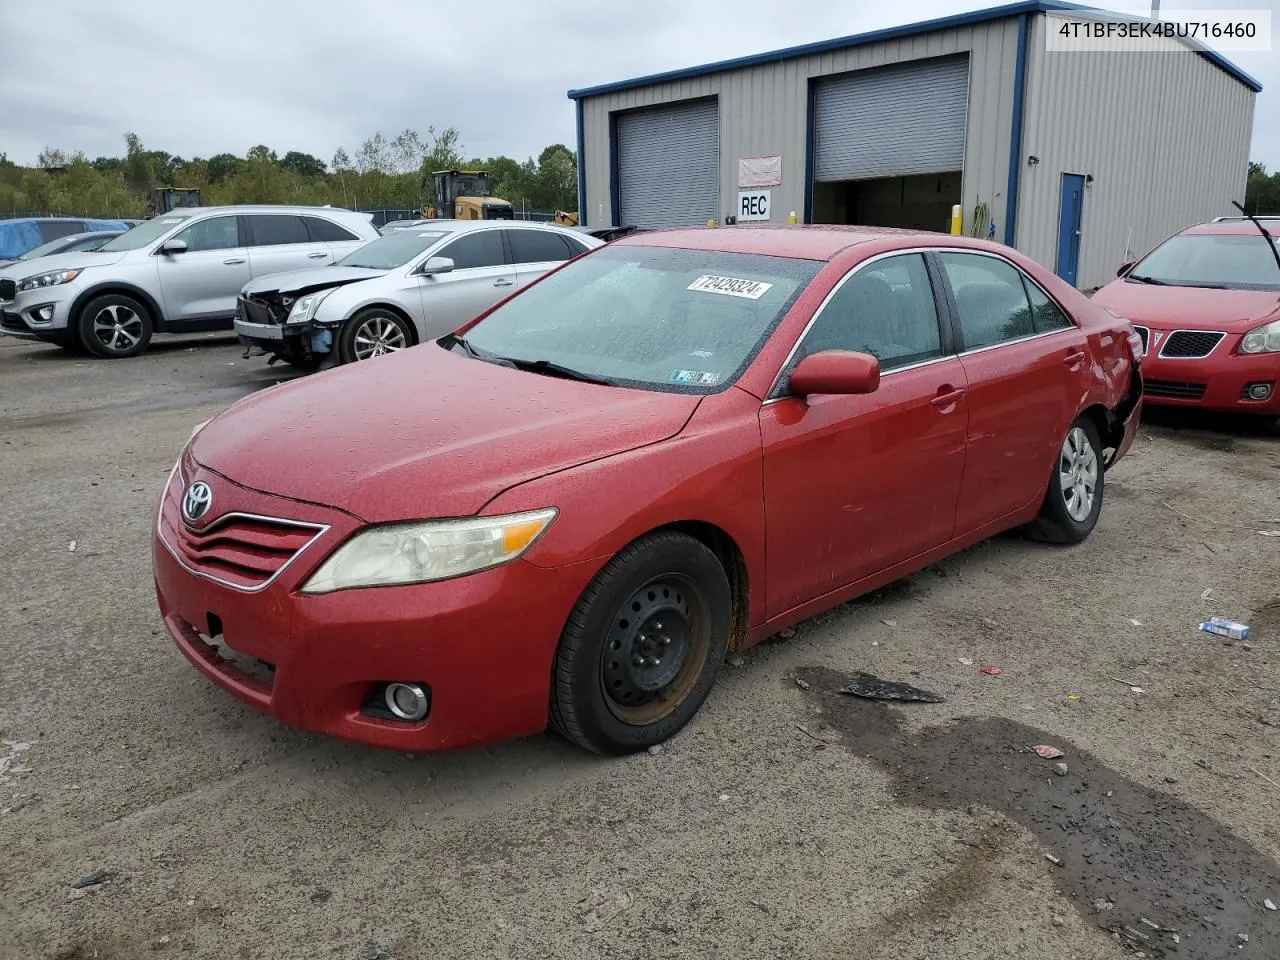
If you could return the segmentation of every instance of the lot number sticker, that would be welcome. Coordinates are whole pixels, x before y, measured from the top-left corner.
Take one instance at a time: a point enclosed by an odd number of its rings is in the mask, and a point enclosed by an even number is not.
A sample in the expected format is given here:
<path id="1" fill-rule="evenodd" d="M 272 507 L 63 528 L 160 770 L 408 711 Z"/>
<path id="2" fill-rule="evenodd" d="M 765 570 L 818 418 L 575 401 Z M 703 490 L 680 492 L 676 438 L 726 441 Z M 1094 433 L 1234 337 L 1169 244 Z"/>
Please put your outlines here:
<path id="1" fill-rule="evenodd" d="M 686 288 L 691 291 L 712 293 L 754 300 L 759 300 L 774 284 L 745 279 L 710 275 L 704 275 L 699 277 Z"/>

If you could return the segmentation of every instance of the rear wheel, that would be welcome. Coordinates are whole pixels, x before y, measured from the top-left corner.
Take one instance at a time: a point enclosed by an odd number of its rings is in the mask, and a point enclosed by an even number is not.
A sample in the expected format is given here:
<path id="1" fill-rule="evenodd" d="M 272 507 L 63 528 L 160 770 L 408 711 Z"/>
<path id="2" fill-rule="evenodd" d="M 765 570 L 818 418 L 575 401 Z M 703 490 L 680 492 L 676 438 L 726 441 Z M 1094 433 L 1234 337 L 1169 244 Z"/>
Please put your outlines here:
<path id="1" fill-rule="evenodd" d="M 132 357 L 144 351 L 150 343 L 153 333 L 153 321 L 147 308 L 133 298 L 116 294 L 107 294 L 90 300 L 81 310 L 76 325 L 80 343 L 94 356 L 110 359 Z"/>
<path id="2" fill-rule="evenodd" d="M 1052 543 L 1071 544 L 1082 542 L 1092 531 L 1098 520 L 1103 502 L 1104 478 L 1101 441 L 1095 424 L 1087 417 L 1082 416 L 1071 425 L 1058 454 L 1039 516 L 1028 528 L 1028 533 L 1037 539 Z"/>
<path id="3" fill-rule="evenodd" d="M 392 312 L 383 308 L 374 307 L 362 311 L 348 321 L 340 331 L 337 345 L 341 362 L 361 361 L 404 349 L 413 344 L 411 328 L 404 319 Z"/>
<path id="4" fill-rule="evenodd" d="M 570 617 L 558 647 L 553 669 L 550 714 L 552 727 L 564 737 L 597 753 L 622 754 L 643 750 L 674 735 L 691 719 L 708 695 L 727 650 L 732 620 L 732 601 L 728 578 L 714 553 L 698 541 L 681 533 L 661 532 L 641 538 L 612 559 L 589 584 Z"/>

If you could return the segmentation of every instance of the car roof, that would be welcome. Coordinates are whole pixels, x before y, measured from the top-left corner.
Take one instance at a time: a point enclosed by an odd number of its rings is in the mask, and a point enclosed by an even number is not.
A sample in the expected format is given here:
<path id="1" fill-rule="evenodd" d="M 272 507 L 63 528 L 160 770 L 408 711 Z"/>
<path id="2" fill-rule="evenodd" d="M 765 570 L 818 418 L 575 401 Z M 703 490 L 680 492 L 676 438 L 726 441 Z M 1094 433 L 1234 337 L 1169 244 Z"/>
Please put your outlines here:
<path id="1" fill-rule="evenodd" d="M 355 217 L 364 220 L 369 220 L 372 215 L 340 207 L 304 205 L 248 204 L 240 205 L 177 207 L 156 217 L 188 216 L 211 213 L 226 214 L 238 214 L 269 213 L 303 215 L 321 215 L 328 214 L 343 218 Z"/>
<path id="2" fill-rule="evenodd" d="M 918 245 L 955 245 L 956 240 L 967 240 L 938 232 L 857 225 L 780 225 L 769 226 L 661 229 L 627 236 L 614 241 L 612 245 L 659 246 L 777 256 L 824 261 L 832 259 L 841 251 L 855 244 L 890 238 L 902 238 L 904 246 L 910 245 L 913 238 Z M 984 242 L 971 240 L 962 245 L 988 247 Z"/>
<path id="3" fill-rule="evenodd" d="M 1189 227 L 1181 232 L 1182 235 L 1236 235 L 1245 234 L 1261 236 L 1256 226 L 1244 217 L 1230 217 L 1199 224 Z M 1257 218 L 1273 237 L 1280 236 L 1280 217 L 1271 217 L 1263 216 Z"/>

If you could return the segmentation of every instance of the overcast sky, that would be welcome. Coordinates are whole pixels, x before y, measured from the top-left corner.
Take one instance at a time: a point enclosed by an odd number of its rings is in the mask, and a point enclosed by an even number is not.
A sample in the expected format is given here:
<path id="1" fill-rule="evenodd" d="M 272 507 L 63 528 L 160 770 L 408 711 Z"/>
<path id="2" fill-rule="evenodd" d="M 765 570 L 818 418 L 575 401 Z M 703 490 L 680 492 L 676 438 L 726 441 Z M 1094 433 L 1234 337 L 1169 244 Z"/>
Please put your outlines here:
<path id="1" fill-rule="evenodd" d="M 0 0 L 6 39 L 0 71 L 0 149 L 16 162 L 33 163 L 44 146 L 83 151 L 90 156 L 122 154 L 124 130 L 136 131 L 146 146 L 186 157 L 244 151 L 261 142 L 281 153 L 299 149 L 328 161 L 340 145 L 352 152 L 371 133 L 457 126 L 467 156 L 507 155 L 522 159 L 557 141 L 575 147 L 574 111 L 566 90 L 992 6 L 964 0 L 563 0 L 343 0 L 219 0 L 213 4 L 147 0 L 62 0 L 52 7 L 27 0 Z M 1256 104 L 1252 158 L 1280 169 L 1280 53 L 1227 54 L 1265 87 Z M 1265 8 L 1275 12 L 1280 0 L 1165 0 L 1164 8 Z"/>

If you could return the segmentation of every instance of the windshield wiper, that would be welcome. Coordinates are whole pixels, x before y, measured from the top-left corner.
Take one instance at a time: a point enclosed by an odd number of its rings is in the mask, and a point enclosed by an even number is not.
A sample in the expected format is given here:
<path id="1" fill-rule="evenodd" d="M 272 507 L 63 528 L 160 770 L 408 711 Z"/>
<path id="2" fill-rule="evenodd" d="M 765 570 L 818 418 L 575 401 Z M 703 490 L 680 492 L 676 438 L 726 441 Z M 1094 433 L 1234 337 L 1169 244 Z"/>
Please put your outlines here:
<path id="1" fill-rule="evenodd" d="M 1170 285 L 1168 282 L 1147 276 L 1130 273 L 1125 279 L 1145 284 L 1160 285 Z"/>
<path id="2" fill-rule="evenodd" d="M 577 370 L 548 360 L 542 359 L 529 361 L 509 358 L 499 358 L 506 361 L 519 369 L 537 373 L 545 373 L 576 381 L 612 386 L 616 386 L 617 382 L 610 378 Z"/>
<path id="3" fill-rule="evenodd" d="M 1275 261 L 1278 270 L 1280 270 L 1280 248 L 1278 248 L 1276 240 L 1264 226 L 1254 216 L 1250 215 L 1240 203 L 1232 200 L 1232 204 L 1258 229 L 1265 239 Z"/>
<path id="4" fill-rule="evenodd" d="M 460 346 L 468 356 L 483 361 L 514 368 L 516 367 L 516 363 L 510 360 L 473 346 L 463 336 L 451 335 L 452 342 L 451 346 Z"/>

